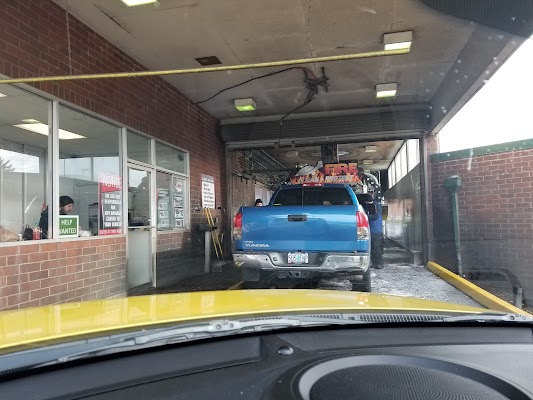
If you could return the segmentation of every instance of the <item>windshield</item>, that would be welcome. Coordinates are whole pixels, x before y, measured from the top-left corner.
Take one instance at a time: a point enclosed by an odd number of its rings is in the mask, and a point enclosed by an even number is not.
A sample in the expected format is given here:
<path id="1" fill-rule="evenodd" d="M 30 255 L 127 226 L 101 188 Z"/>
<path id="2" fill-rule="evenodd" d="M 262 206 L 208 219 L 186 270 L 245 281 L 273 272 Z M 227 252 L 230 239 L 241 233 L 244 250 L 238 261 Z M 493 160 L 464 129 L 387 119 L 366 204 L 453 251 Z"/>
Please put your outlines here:
<path id="1" fill-rule="evenodd" d="M 530 98 L 533 84 L 527 77 L 533 63 L 533 6 L 508 4 L 419 0 L 288 0 L 282 1 L 186 0 L 134 0 L 0 1 L 0 329 L 23 329 L 31 338 L 51 322 L 37 313 L 18 318 L 15 312 L 62 304 L 50 318 L 76 318 L 103 330 L 119 321 L 143 324 L 216 317 L 273 310 L 309 313 L 320 306 L 357 312 L 422 313 L 533 312 L 533 135 Z M 376 295 L 399 296 L 388 302 Z M 153 311 L 164 305 L 171 314 Z"/>

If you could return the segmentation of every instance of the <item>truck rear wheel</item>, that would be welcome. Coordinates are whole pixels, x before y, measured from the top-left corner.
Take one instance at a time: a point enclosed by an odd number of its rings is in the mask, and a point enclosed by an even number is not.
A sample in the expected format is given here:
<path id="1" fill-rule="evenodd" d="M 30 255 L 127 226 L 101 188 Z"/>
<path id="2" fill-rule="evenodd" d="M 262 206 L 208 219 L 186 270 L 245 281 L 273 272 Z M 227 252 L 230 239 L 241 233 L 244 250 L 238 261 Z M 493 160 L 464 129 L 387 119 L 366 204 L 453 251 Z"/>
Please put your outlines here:
<path id="1" fill-rule="evenodd" d="M 368 269 L 362 276 L 362 280 L 360 281 L 353 282 L 352 286 L 352 290 L 354 291 L 371 292 L 371 270 L 369 267 Z"/>
<path id="2" fill-rule="evenodd" d="M 258 281 L 248 281 L 244 280 L 243 285 L 245 289 L 265 289 L 276 288 L 272 279 L 272 275 L 261 272 L 260 277 Z"/>

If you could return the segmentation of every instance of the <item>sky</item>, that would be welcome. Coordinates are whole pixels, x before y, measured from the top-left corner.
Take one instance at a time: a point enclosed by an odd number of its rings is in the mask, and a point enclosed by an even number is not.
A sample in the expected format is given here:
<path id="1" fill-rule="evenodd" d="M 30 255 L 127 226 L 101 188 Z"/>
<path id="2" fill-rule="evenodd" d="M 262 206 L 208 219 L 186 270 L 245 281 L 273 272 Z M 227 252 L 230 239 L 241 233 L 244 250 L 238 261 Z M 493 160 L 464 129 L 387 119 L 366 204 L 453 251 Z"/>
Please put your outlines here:
<path id="1" fill-rule="evenodd" d="M 446 152 L 533 138 L 533 104 L 531 100 L 533 95 L 533 82 L 531 78 L 531 71 L 533 67 L 533 39 L 530 38 L 508 59 L 490 79 L 456 115 L 443 127 L 439 133 L 440 152 Z"/>

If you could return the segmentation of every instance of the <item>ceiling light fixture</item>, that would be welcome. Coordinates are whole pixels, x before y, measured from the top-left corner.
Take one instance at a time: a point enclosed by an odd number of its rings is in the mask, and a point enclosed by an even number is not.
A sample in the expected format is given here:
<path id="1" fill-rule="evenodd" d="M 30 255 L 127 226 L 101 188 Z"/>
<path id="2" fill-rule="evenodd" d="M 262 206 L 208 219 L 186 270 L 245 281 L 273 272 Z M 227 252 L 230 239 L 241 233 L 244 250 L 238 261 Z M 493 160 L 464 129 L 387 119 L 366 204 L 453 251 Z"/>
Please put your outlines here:
<path id="1" fill-rule="evenodd" d="M 144 5 L 153 4 L 157 3 L 158 0 L 121 0 L 126 6 L 131 7 L 140 6 Z"/>
<path id="2" fill-rule="evenodd" d="M 363 164 L 364 166 L 368 166 L 373 164 L 373 160 L 363 160 Z"/>
<path id="3" fill-rule="evenodd" d="M 299 154 L 297 150 L 290 150 L 292 151 L 287 151 L 286 153 L 286 157 L 289 158 L 296 158 L 300 155 Z"/>
<path id="4" fill-rule="evenodd" d="M 2 93 L 0 93 L 0 98 L 6 97 L 8 96 Z"/>
<path id="5" fill-rule="evenodd" d="M 410 49 L 412 43 L 413 37 L 412 31 L 403 31 L 405 32 L 400 32 L 385 34 L 383 38 L 384 48 L 385 51 L 391 50 Z"/>
<path id="6" fill-rule="evenodd" d="M 396 96 L 397 90 L 397 83 L 387 83 L 383 84 L 380 84 L 376 85 L 376 97 L 379 98 L 383 98 L 392 97 Z"/>
<path id="7" fill-rule="evenodd" d="M 49 134 L 49 129 L 48 125 L 37 121 L 37 123 L 30 123 L 13 125 L 16 127 L 36 133 L 46 136 L 50 135 Z M 82 139 L 86 137 L 63 129 L 59 129 L 59 140 Z"/>
<path id="8" fill-rule="evenodd" d="M 234 102 L 236 109 L 240 111 L 255 111 L 256 109 L 256 105 L 255 101 L 251 98 L 247 98 L 243 99 L 235 99 Z"/>
<path id="9" fill-rule="evenodd" d="M 348 155 L 351 153 L 348 151 L 338 151 L 338 156 L 343 156 Z"/>
<path id="10" fill-rule="evenodd" d="M 378 151 L 377 150 L 377 146 L 373 145 L 369 145 L 371 146 L 366 146 L 365 148 L 365 152 L 369 153 L 374 152 Z"/>

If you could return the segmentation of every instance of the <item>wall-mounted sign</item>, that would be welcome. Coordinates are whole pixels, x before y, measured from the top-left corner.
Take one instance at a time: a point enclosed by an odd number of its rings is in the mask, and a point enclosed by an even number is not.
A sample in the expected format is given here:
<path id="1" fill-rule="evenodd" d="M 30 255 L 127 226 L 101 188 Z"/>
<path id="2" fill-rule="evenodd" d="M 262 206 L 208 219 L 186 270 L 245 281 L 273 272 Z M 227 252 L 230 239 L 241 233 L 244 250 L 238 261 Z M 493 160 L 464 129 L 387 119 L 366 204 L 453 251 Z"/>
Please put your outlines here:
<path id="1" fill-rule="evenodd" d="M 202 208 L 210 208 L 215 209 L 215 181 L 214 177 L 202 174 Z"/>
<path id="2" fill-rule="evenodd" d="M 323 164 L 322 162 L 318 162 L 316 166 L 306 166 L 302 168 L 295 174 L 290 177 L 290 182 L 293 184 L 316 183 L 360 183 L 364 176 L 364 171 L 362 167 L 359 167 L 357 162 L 330 164 Z"/>
<path id="3" fill-rule="evenodd" d="M 59 215 L 59 238 L 79 237 L 79 215 Z"/>
<path id="4" fill-rule="evenodd" d="M 168 189 L 158 189 L 158 196 L 157 200 L 158 208 L 158 223 L 157 225 L 158 229 L 170 229 L 170 198 Z"/>
<path id="5" fill-rule="evenodd" d="M 123 234 L 122 215 L 122 178 L 119 176 L 103 173 L 99 173 L 99 186 L 98 184 L 100 206 L 99 204 L 99 229 L 98 234 L 101 236 L 117 234 Z"/>

